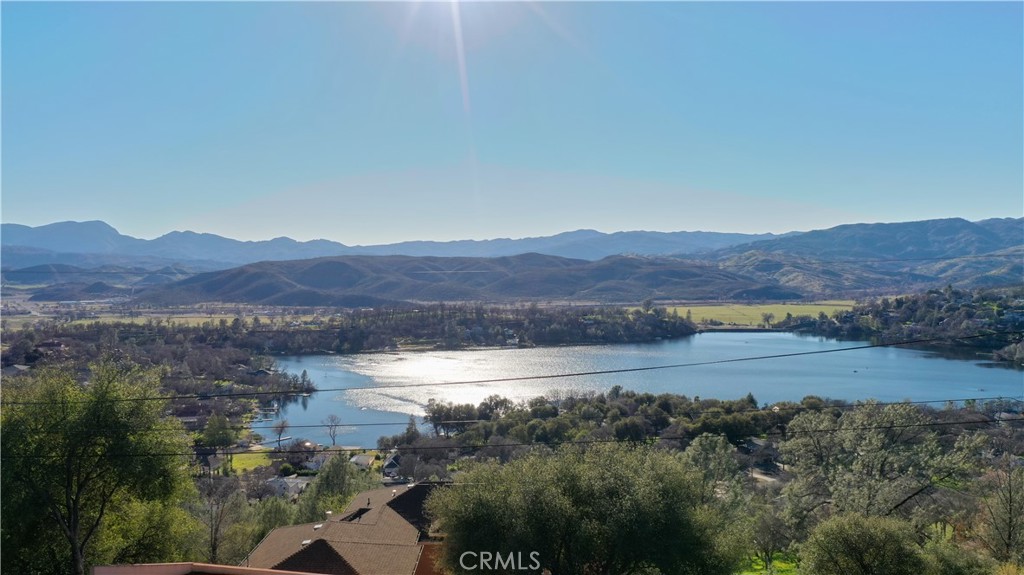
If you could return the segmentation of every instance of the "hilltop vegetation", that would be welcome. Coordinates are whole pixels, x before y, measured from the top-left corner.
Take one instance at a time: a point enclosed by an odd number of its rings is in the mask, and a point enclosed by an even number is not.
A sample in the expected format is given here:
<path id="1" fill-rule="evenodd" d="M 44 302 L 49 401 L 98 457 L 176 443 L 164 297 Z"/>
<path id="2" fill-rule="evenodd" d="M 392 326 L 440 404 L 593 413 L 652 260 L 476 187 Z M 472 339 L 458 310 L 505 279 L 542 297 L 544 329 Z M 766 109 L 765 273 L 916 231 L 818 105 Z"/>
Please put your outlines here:
<path id="1" fill-rule="evenodd" d="M 1021 343 L 1024 326 L 1024 287 L 982 290 L 963 290 L 950 287 L 940 290 L 936 289 L 919 294 L 877 299 L 861 303 L 848 312 L 835 314 L 831 321 L 817 321 L 809 317 L 786 317 L 777 325 L 784 327 L 806 324 L 812 332 L 825 336 L 848 339 L 869 339 L 880 342 L 904 341 L 937 338 L 948 338 L 932 345 L 948 348 L 956 347 L 964 349 L 992 351 L 996 359 L 1024 365 L 1024 347 Z M 1007 344 L 1007 332 L 1011 343 Z"/>
<path id="2" fill-rule="evenodd" d="M 630 312 L 622 308 L 586 307 L 488 307 L 437 304 L 419 309 L 330 310 L 306 320 L 294 320 L 287 316 L 239 318 L 182 323 L 157 319 L 139 323 L 91 321 L 76 323 L 53 321 L 4 332 L 3 365 L 43 366 L 66 362 L 87 363 L 114 351 L 139 365 L 164 367 L 163 388 L 178 397 L 171 404 L 174 415 L 204 418 L 215 413 L 237 419 L 255 407 L 255 399 L 229 395 L 257 391 L 262 403 L 288 401 L 288 395 L 311 390 L 311 383 L 295 376 L 274 371 L 273 355 L 352 353 L 401 349 L 459 349 L 476 346 L 514 346 L 633 343 L 687 336 L 696 332 L 692 323 L 663 309 L 650 306 Z"/>

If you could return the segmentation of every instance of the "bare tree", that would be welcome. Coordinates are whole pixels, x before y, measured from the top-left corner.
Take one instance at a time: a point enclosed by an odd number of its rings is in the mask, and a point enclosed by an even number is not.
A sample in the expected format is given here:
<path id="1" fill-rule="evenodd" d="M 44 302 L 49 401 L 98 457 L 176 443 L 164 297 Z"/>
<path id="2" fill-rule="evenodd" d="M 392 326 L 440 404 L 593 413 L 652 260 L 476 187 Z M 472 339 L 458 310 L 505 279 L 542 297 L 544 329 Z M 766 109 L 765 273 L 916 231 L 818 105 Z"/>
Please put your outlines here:
<path id="1" fill-rule="evenodd" d="M 279 451 L 281 449 L 281 445 L 282 437 L 288 428 L 289 424 L 288 420 L 284 419 L 277 422 L 272 426 L 272 430 L 276 433 L 277 437 L 277 442 Z"/>
<path id="2" fill-rule="evenodd" d="M 207 529 L 206 558 L 210 563 L 217 563 L 221 558 L 222 545 L 224 541 L 224 535 L 228 528 L 242 517 L 245 507 L 245 499 L 239 488 L 239 481 L 235 478 L 218 478 L 211 476 L 206 480 L 198 482 L 199 497 L 195 504 L 194 514 L 199 518 Z"/>
<path id="3" fill-rule="evenodd" d="M 1010 457 L 1004 456 L 995 469 L 983 482 L 988 494 L 982 500 L 982 508 L 980 514 L 980 528 L 981 541 L 996 560 L 1024 564 L 1024 468 L 1014 466 Z"/>
<path id="4" fill-rule="evenodd" d="M 338 429 L 342 422 L 338 416 L 334 414 L 329 414 L 321 423 L 327 428 L 327 432 L 332 442 L 332 446 L 336 446 L 336 437 L 338 433 Z"/>

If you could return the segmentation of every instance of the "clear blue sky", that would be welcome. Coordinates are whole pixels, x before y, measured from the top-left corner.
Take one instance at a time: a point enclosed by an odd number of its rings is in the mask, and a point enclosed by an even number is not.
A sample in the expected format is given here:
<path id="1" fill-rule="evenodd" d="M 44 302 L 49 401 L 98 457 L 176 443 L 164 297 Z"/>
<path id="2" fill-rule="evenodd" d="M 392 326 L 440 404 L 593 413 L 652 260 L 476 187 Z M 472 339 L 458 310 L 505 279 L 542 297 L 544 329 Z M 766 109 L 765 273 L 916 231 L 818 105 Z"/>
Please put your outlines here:
<path id="1" fill-rule="evenodd" d="M 184 228 L 241 239 L 326 238 L 353 245 L 420 239 L 441 240 L 549 235 L 574 229 L 784 232 L 866 221 L 900 221 L 957 216 L 972 219 L 1024 215 L 1024 4 L 910 2 L 606 3 L 109 2 L 2 2 L 2 221 L 34 225 L 57 221 L 102 219 L 130 236 L 150 238 Z"/>

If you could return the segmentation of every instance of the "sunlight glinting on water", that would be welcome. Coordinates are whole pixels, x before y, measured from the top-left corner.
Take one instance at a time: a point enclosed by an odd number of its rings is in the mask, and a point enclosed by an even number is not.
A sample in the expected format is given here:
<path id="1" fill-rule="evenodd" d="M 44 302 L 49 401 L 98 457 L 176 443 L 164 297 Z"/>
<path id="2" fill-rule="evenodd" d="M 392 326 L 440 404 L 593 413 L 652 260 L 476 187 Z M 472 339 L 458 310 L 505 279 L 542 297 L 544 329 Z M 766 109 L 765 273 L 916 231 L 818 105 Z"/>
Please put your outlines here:
<path id="1" fill-rule="evenodd" d="M 552 398 L 573 394 L 606 392 L 615 385 L 638 392 L 671 393 L 709 398 L 738 399 L 751 392 L 762 405 L 784 400 L 798 401 L 808 394 L 851 400 L 875 398 L 883 401 L 930 400 L 1002 395 L 1020 397 L 1024 389 L 1024 375 L 1018 370 L 996 368 L 988 362 L 950 359 L 917 350 L 893 348 L 862 349 L 845 352 L 669 369 L 515 381 L 434 386 L 429 384 L 652 367 L 769 355 L 840 349 L 864 344 L 782 333 L 707 333 L 683 339 L 646 344 L 549 348 L 381 353 L 350 356 L 280 357 L 279 366 L 294 374 L 306 369 L 319 389 L 367 388 L 313 395 L 306 403 L 286 405 L 278 416 L 296 424 L 316 425 L 329 414 L 339 415 L 345 423 L 389 423 L 397 426 L 353 427 L 343 431 L 347 444 L 373 445 L 379 436 L 398 433 L 409 415 L 422 416 L 429 400 L 476 404 L 494 394 L 518 401 L 541 396 Z M 321 442 L 322 433 L 312 428 L 302 433 Z M 420 387 L 392 387 L 410 384 Z"/>

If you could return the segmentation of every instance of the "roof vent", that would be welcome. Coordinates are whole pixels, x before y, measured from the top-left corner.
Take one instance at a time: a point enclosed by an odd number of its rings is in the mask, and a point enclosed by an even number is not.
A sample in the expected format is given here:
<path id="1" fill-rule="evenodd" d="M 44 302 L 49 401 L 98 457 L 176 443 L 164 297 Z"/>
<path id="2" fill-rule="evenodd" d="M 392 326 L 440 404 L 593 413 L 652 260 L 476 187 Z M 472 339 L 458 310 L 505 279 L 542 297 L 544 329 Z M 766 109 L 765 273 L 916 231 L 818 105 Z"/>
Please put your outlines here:
<path id="1" fill-rule="evenodd" d="M 392 492 L 392 497 L 394 497 L 396 495 L 397 491 L 397 489 L 393 489 Z"/>
<path id="2" fill-rule="evenodd" d="M 323 526 L 322 522 L 321 524 L 315 524 L 313 527 L 314 530 L 317 530 L 323 527 Z"/>
<path id="3" fill-rule="evenodd" d="M 308 545 L 313 541 L 310 539 L 306 539 L 301 542 L 301 545 L 304 546 Z"/>

